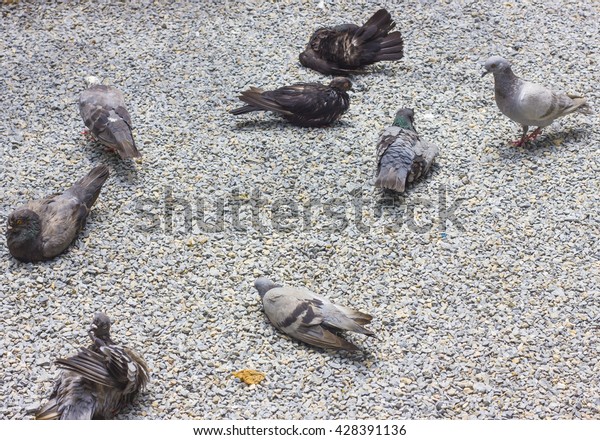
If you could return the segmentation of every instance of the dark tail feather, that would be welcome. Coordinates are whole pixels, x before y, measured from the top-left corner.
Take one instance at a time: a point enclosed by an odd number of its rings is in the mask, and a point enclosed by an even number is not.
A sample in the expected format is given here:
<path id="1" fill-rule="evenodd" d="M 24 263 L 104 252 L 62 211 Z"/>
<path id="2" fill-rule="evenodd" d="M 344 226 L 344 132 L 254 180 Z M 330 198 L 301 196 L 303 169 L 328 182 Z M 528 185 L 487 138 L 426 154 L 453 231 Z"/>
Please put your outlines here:
<path id="1" fill-rule="evenodd" d="M 400 169 L 386 168 L 382 167 L 378 175 L 374 184 L 377 187 L 394 191 L 402 193 L 405 189 L 406 182 L 408 170 Z"/>
<path id="2" fill-rule="evenodd" d="M 281 106 L 269 99 L 264 97 L 261 93 L 254 91 L 250 90 L 242 93 L 239 99 L 258 110 L 278 112 L 276 113 L 292 114 L 281 107 Z"/>
<path id="3" fill-rule="evenodd" d="M 390 14 L 384 9 L 381 9 L 375 13 L 364 25 L 357 29 L 352 38 L 355 45 L 360 46 L 364 45 L 368 43 L 377 41 L 385 37 L 395 26 L 395 24 L 391 18 Z"/>
<path id="4" fill-rule="evenodd" d="M 400 32 L 398 31 L 390 34 L 381 41 L 380 47 L 375 57 L 375 61 L 392 61 L 401 59 L 403 56 L 403 40 Z"/>
<path id="5" fill-rule="evenodd" d="M 120 157 L 124 159 L 136 158 L 141 157 L 141 153 L 138 151 L 129 126 L 125 121 L 120 120 L 111 123 L 110 130 L 114 135 L 116 142 L 115 148 Z"/>
<path id="6" fill-rule="evenodd" d="M 109 168 L 105 165 L 99 165 L 91 170 L 88 174 L 73 185 L 68 191 L 73 194 L 80 200 L 85 203 L 90 210 L 97 198 L 104 183 L 109 176 Z"/>
<path id="7" fill-rule="evenodd" d="M 366 28 L 372 26 L 376 27 L 378 29 L 379 33 L 384 35 L 396 26 L 389 13 L 386 9 L 380 9 L 361 27 Z"/>
<path id="8" fill-rule="evenodd" d="M 246 105 L 229 111 L 229 113 L 230 113 L 237 116 L 246 113 L 256 111 L 260 111 L 260 109 L 252 106 L 250 105 Z"/>

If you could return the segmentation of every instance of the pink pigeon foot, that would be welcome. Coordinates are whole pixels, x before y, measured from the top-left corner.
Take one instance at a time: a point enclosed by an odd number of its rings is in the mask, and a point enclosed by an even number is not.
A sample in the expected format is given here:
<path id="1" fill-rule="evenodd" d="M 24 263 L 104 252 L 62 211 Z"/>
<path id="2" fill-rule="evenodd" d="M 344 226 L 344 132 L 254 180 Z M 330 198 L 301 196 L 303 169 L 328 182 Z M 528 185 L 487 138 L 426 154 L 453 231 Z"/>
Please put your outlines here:
<path id="1" fill-rule="evenodd" d="M 511 141 L 511 144 L 516 147 L 520 147 L 528 142 L 529 138 L 527 137 L 523 137 L 518 140 L 514 141 Z"/>
<path id="2" fill-rule="evenodd" d="M 528 141 L 532 141 L 534 140 L 541 134 L 542 130 L 541 128 L 538 128 L 532 132 L 527 138 Z"/>

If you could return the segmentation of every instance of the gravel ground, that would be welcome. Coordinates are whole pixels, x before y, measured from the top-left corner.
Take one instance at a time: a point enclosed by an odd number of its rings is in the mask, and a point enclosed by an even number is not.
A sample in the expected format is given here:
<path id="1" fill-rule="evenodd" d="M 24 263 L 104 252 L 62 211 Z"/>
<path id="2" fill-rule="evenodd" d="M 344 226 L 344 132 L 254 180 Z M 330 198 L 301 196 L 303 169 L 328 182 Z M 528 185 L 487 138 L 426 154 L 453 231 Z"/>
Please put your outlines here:
<path id="1" fill-rule="evenodd" d="M 0 6 L 0 90 L 2 99 L 0 183 L 0 219 L 25 200 L 61 190 L 99 163 L 107 163 L 112 172 L 83 232 L 66 254 L 43 264 L 21 264 L 9 255 L 4 239 L 0 245 L 0 355 L 2 362 L 0 418 L 28 419 L 49 392 L 57 370 L 52 359 L 71 354 L 88 342 L 86 332 L 94 310 L 104 310 L 112 316 L 114 337 L 143 353 L 154 374 L 149 389 L 120 418 L 177 419 L 200 418 L 597 418 L 600 407 L 599 314 L 599 132 L 596 115 L 572 115 L 555 122 L 532 146 L 514 149 L 507 141 L 518 138 L 521 128 L 500 114 L 494 102 L 492 77 L 481 78 L 482 64 L 493 53 L 509 58 L 517 74 L 557 89 L 581 93 L 600 108 L 599 10 L 592 0 L 507 2 L 419 1 L 400 6 L 394 2 L 327 2 L 323 11 L 314 0 L 269 2 L 23 2 Z M 299 81 L 328 79 L 299 65 L 297 58 L 313 29 L 324 24 L 364 21 L 381 6 L 387 6 L 405 37 L 406 56 L 400 63 L 382 63 L 355 77 L 350 108 L 339 123 L 325 129 L 304 129 L 288 125 L 266 113 L 236 118 L 226 112 L 238 104 L 236 94 L 250 85 L 276 87 Z M 379 340 L 348 336 L 365 350 L 362 354 L 329 353 L 292 341 L 269 326 L 252 282 L 263 273 L 283 283 L 306 286 L 338 302 L 372 313 Z M 441 154 L 431 176 L 401 197 L 388 197 L 371 186 L 374 150 L 379 133 L 400 106 L 414 106 L 421 136 L 440 145 Z M 143 163 L 125 163 L 84 138 L 76 101 L 90 73 L 118 86 L 126 94 Z M 263 383 L 248 387 L 230 374 L 246 367 L 266 373 Z"/>

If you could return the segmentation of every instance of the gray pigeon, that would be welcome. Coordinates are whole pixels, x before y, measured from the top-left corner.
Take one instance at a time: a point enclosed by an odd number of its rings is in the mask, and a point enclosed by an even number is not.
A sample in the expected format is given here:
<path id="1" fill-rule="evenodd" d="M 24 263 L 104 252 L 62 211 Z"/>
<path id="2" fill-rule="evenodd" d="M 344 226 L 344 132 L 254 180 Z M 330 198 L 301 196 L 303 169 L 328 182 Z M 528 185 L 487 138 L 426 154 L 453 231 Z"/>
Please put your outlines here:
<path id="1" fill-rule="evenodd" d="M 555 119 L 577 111 L 586 114 L 591 114 L 592 110 L 587 103 L 585 98 L 572 94 L 556 93 L 540 85 L 523 80 L 513 73 L 509 62 L 504 58 L 497 56 L 492 56 L 485 63 L 483 76 L 493 72 L 495 84 L 495 98 L 497 105 L 501 112 L 512 120 L 522 125 L 523 129 L 521 140 L 513 142 L 516 146 L 520 146 L 527 142 L 536 138 L 541 132 L 543 128 L 551 124 Z M 537 128 L 527 137 L 528 126 L 537 126 Z"/>
<path id="2" fill-rule="evenodd" d="M 422 141 L 419 137 L 414 127 L 414 110 L 405 107 L 397 112 L 392 126 L 386 128 L 381 135 L 377 146 L 376 175 L 375 186 L 399 192 L 404 192 L 406 183 L 414 181 L 427 173 L 439 152 L 438 146 Z"/>
<path id="3" fill-rule="evenodd" d="M 122 408 L 131 403 L 140 391 L 144 389 L 149 379 L 148 367 L 142 357 L 131 349 L 115 344 L 110 337 L 110 318 L 103 313 L 95 313 L 89 334 L 93 344 L 88 348 L 81 348 L 78 354 L 66 359 L 57 359 L 56 363 L 61 370 L 47 403 L 38 410 L 35 416 L 37 420 L 51 420 L 55 419 L 72 420 L 112 419 Z"/>
<path id="4" fill-rule="evenodd" d="M 326 299 L 304 288 L 283 287 L 266 278 L 262 277 L 256 280 L 254 284 L 262 299 L 265 313 L 275 327 L 292 337 L 311 345 L 323 348 L 336 349 L 342 349 L 350 351 L 358 350 L 358 347 L 337 335 L 335 332 L 344 330 L 356 332 L 371 336 L 375 333 L 366 329 L 362 325 L 369 323 L 373 318 L 369 315 L 346 307 L 333 304 Z"/>
<path id="5" fill-rule="evenodd" d="M 123 94 L 117 89 L 111 86 L 101 85 L 96 77 L 89 77 L 85 79 L 90 87 L 81 93 L 79 101 L 80 114 L 85 124 L 96 138 L 104 145 L 110 149 L 117 152 L 122 159 L 135 158 L 141 157 L 133 139 L 131 118 L 125 106 Z"/>
<path id="6" fill-rule="evenodd" d="M 31 201 L 12 212 L 9 217 L 6 234 L 9 251 L 16 258 L 25 262 L 32 262 L 51 259 L 64 251 L 76 237 L 85 225 L 87 217 L 100 192 L 102 186 L 110 174 L 106 165 L 100 165 L 91 170 L 88 175 L 78 181 L 62 194 L 56 194 L 40 200 Z"/>

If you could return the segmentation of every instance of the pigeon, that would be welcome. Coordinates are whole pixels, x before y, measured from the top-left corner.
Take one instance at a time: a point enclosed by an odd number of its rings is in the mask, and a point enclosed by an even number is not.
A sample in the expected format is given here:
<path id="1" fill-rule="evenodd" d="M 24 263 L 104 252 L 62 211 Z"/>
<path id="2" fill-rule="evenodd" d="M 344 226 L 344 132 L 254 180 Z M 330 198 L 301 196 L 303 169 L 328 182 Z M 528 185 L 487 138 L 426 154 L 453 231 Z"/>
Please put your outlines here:
<path id="1" fill-rule="evenodd" d="M 103 184 L 109 176 L 109 170 L 104 164 L 93 168 L 90 172 L 62 194 L 56 194 L 40 200 L 31 201 L 15 210 L 9 215 L 6 235 L 9 251 L 17 259 L 24 262 L 33 262 L 51 259 L 64 251 L 76 237 L 86 224 L 86 219 L 101 190 Z"/>
<path id="2" fill-rule="evenodd" d="M 279 114 L 292 123 L 303 127 L 315 127 L 328 125 L 336 121 L 349 108 L 349 98 L 347 91 L 351 89 L 352 84 L 346 77 L 335 77 L 328 86 L 318 83 L 298 83 L 271 91 L 264 91 L 258 88 L 252 87 L 248 90 L 243 92 L 238 98 L 248 104 L 230 111 L 234 116 L 254 111 L 272 111 Z"/>
<path id="3" fill-rule="evenodd" d="M 132 402 L 139 392 L 143 390 L 149 380 L 149 370 L 143 358 L 133 350 L 116 344 L 110 337 L 110 318 L 103 313 L 97 312 L 94 316 L 92 325 L 89 332 L 93 344 L 88 348 L 84 347 L 74 356 L 64 359 L 57 359 L 55 362 L 61 370 L 46 404 L 37 411 L 35 418 L 39 420 L 76 420 L 111 419 L 123 408 Z"/>
<path id="4" fill-rule="evenodd" d="M 254 284 L 262 299 L 265 313 L 273 325 L 281 331 L 292 337 L 311 345 L 323 348 L 336 349 L 341 349 L 349 351 L 357 351 L 358 347 L 337 335 L 338 331 L 344 330 L 356 332 L 371 336 L 375 335 L 372 331 L 365 329 L 362 325 L 369 323 L 373 318 L 369 315 L 343 306 L 335 305 L 326 299 L 306 289 L 290 287 L 283 287 L 266 278 L 262 277 L 256 280 Z"/>
<path id="5" fill-rule="evenodd" d="M 376 174 L 375 187 L 391 190 L 402 193 L 405 189 L 407 182 L 413 182 L 428 172 L 439 151 L 437 146 L 425 142 L 420 139 L 414 127 L 414 110 L 409 108 L 403 108 L 397 112 L 392 126 L 386 128 L 381 135 L 377 147 Z"/>
<path id="6" fill-rule="evenodd" d="M 551 124 L 555 119 L 577 111 L 584 114 L 592 114 L 591 109 L 585 98 L 572 94 L 556 93 L 538 84 L 526 81 L 520 78 L 513 73 L 509 62 L 504 58 L 497 56 L 492 56 L 486 61 L 482 77 L 493 72 L 495 85 L 495 98 L 497 105 L 501 112 L 512 120 L 522 125 L 523 129 L 521 140 L 513 142 L 515 146 L 520 146 L 527 142 L 535 139 L 541 132 L 543 128 Z M 530 126 L 538 126 L 530 135 L 526 134 Z"/>
<path id="7" fill-rule="evenodd" d="M 100 142 L 111 150 L 116 151 L 122 159 L 142 157 L 137 149 L 133 138 L 131 118 L 125 106 L 123 94 L 115 87 L 99 84 L 98 78 L 89 76 L 86 80 L 90 87 L 81 93 L 79 101 L 80 114 L 85 124 L 91 132 Z"/>
<path id="8" fill-rule="evenodd" d="M 403 56 L 403 41 L 401 33 L 397 31 L 388 33 L 395 27 L 395 23 L 386 9 L 379 9 L 362 27 L 352 24 L 345 24 L 330 28 L 321 28 L 314 32 L 309 41 L 304 52 L 299 55 L 299 59 L 302 65 L 324 74 L 343 75 L 359 72 L 361 68 L 379 61 L 393 61 L 400 60 Z"/>

